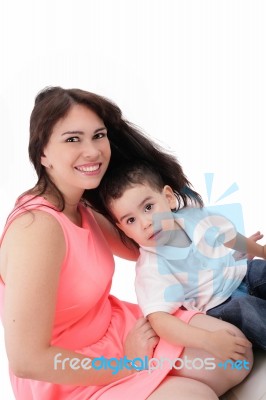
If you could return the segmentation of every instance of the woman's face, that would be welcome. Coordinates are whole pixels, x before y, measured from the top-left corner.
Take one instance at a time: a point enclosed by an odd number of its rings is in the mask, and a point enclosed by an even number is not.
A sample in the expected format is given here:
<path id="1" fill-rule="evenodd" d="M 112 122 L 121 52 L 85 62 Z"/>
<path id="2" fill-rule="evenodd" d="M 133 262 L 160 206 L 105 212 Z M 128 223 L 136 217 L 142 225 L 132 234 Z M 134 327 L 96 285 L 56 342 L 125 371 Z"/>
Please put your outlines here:
<path id="1" fill-rule="evenodd" d="M 80 197 L 85 189 L 92 189 L 97 187 L 107 169 L 110 159 L 111 154 L 110 145 L 107 135 L 107 130 L 103 122 L 96 113 L 85 106 L 81 105 L 74 105 L 66 116 L 59 120 L 55 125 L 48 143 L 44 150 L 44 154 L 41 158 L 42 165 L 46 167 L 47 172 L 54 183 L 63 194 L 68 197 Z"/>

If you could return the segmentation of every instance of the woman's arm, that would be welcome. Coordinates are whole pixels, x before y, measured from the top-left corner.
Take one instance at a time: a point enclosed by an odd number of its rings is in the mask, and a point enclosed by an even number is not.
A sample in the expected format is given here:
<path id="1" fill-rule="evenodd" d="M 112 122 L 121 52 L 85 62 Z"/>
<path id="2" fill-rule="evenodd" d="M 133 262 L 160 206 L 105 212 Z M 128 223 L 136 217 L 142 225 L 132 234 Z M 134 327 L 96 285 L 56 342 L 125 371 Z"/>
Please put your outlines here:
<path id="1" fill-rule="evenodd" d="M 139 250 L 129 238 L 127 247 L 122 241 L 116 228 L 101 214 L 96 212 L 97 211 L 92 210 L 94 216 L 104 235 L 114 255 L 126 259 L 133 261 L 136 261 L 139 255 Z"/>
<path id="2" fill-rule="evenodd" d="M 24 214 L 16 219 L 9 228 L 4 238 L 1 249 L 5 255 L 5 274 L 4 325 L 6 347 L 10 366 L 15 375 L 23 378 L 41 380 L 61 384 L 84 385 L 103 385 L 133 373 L 137 371 L 124 369 L 114 375 L 111 370 L 99 370 L 81 368 L 75 369 L 70 367 L 70 360 L 74 359 L 74 365 L 81 365 L 82 361 L 86 364 L 87 357 L 70 350 L 50 345 L 52 334 L 60 270 L 65 253 L 65 244 L 63 232 L 57 221 L 50 215 L 44 212 L 39 211 Z M 131 344 L 127 350 L 129 353 L 138 355 L 136 348 L 139 343 L 135 347 Z M 66 361 L 64 365 L 56 362 L 57 359 Z"/>
<path id="3" fill-rule="evenodd" d="M 182 321 L 173 315 L 163 312 L 156 312 L 147 316 L 152 327 L 159 337 L 173 344 L 180 345 L 186 347 L 202 349 L 211 353 L 216 357 L 224 361 L 228 359 L 233 359 L 235 360 L 244 359 L 246 348 L 250 348 L 251 344 L 248 340 L 241 337 L 238 337 L 226 330 L 221 330 L 213 332 L 203 329 L 192 326 Z"/>

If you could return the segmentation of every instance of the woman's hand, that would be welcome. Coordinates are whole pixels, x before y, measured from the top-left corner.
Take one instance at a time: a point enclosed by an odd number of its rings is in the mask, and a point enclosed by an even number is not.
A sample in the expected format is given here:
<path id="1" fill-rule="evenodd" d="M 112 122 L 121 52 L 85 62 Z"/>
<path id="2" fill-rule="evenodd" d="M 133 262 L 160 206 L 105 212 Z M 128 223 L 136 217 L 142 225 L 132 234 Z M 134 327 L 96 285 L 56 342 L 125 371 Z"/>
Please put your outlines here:
<path id="1" fill-rule="evenodd" d="M 127 336 L 124 345 L 124 352 L 128 359 L 131 360 L 137 357 L 143 359 L 146 355 L 149 359 L 153 356 L 153 352 L 159 341 L 159 337 L 157 336 L 155 332 L 152 328 L 149 322 L 146 318 L 142 317 L 143 318 L 138 319 L 136 323 L 130 331 Z"/>
<path id="2" fill-rule="evenodd" d="M 217 330 L 219 331 L 209 332 L 208 335 L 208 339 L 206 344 L 205 349 L 210 352 L 216 357 L 223 361 L 230 359 L 235 360 L 233 361 L 240 360 L 244 360 L 245 358 L 246 349 L 252 347 L 252 344 L 245 338 L 237 336 L 229 330 Z"/>

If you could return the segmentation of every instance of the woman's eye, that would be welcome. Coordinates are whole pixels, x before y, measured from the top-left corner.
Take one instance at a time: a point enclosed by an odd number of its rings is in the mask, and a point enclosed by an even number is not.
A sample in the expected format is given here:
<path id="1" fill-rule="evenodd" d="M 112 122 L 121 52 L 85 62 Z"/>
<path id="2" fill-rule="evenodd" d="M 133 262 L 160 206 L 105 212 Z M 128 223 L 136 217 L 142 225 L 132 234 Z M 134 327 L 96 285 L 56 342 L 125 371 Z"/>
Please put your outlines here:
<path id="1" fill-rule="evenodd" d="M 136 219 L 132 217 L 128 219 L 127 219 L 126 223 L 127 221 L 127 224 L 132 224 L 135 220 Z"/>
<path id="2" fill-rule="evenodd" d="M 153 204 L 147 204 L 145 207 L 145 211 L 151 211 L 153 206 Z"/>
<path id="3" fill-rule="evenodd" d="M 93 136 L 93 139 L 99 139 L 103 138 L 107 136 L 107 133 L 105 132 L 100 132 L 96 134 Z"/>
<path id="4" fill-rule="evenodd" d="M 78 142 L 79 141 L 79 137 L 71 137 L 67 139 L 66 142 Z"/>

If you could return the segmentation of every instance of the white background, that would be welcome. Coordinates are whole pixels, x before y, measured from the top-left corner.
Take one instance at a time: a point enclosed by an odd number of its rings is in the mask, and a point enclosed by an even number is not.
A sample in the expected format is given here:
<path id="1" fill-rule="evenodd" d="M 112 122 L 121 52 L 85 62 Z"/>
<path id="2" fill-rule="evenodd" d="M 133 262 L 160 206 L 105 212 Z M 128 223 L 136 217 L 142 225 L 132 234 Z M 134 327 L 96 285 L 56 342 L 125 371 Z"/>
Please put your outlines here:
<path id="1" fill-rule="evenodd" d="M 215 173 L 211 204 L 235 181 L 240 189 L 220 203 L 241 202 L 247 235 L 258 229 L 265 230 L 265 129 L 266 125 L 265 102 L 266 2 L 262 0 L 50 0 L 43 1 L 29 0 L 20 1 L 2 0 L 0 7 L 0 44 L 1 48 L 0 79 L 1 140 L 0 151 L 0 221 L 1 229 L 17 195 L 34 184 L 35 176 L 27 158 L 27 149 L 29 117 L 36 93 L 47 85 L 58 85 L 69 88 L 78 87 L 109 97 L 121 107 L 125 117 L 139 126 L 163 145 L 175 153 L 196 190 L 206 199 L 204 173 L 211 172 Z M 126 300 L 135 301 L 133 286 L 134 265 L 117 259 L 117 268 L 114 282 L 113 293 Z M 8 381 L 6 358 L 4 353 L 3 332 L 0 327 L 0 400 L 12 400 L 12 395 Z"/>

